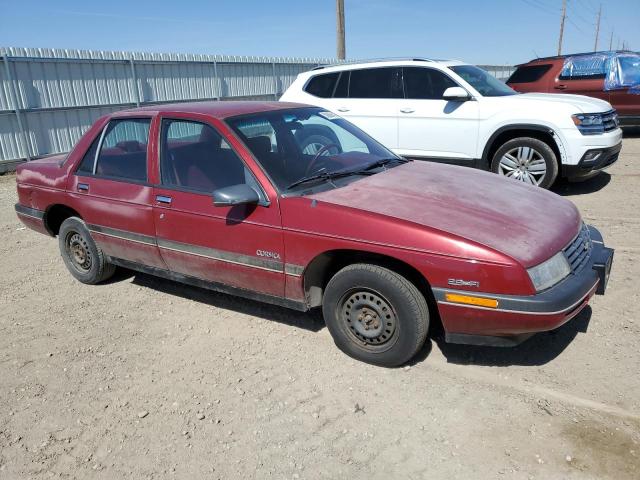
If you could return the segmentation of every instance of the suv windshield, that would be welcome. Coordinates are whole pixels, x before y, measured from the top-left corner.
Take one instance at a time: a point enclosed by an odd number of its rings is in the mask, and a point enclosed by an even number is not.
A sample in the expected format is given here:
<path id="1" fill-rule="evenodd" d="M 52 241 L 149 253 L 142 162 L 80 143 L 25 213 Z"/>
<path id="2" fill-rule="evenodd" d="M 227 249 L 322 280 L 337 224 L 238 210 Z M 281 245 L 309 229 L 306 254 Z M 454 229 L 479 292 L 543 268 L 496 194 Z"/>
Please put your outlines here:
<path id="1" fill-rule="evenodd" d="M 309 182 L 329 180 L 336 178 L 356 178 L 374 173 L 377 167 L 384 168 L 387 164 L 405 162 L 403 160 L 353 125 L 335 114 L 318 108 L 285 109 L 271 112 L 263 112 L 226 119 L 228 123 L 244 142 L 269 176 L 281 191 L 292 190 Z"/>
<path id="2" fill-rule="evenodd" d="M 472 65 L 459 65 L 448 67 L 452 70 L 478 91 L 482 96 L 489 97 L 493 97 L 513 95 L 517 93 L 505 84 L 491 75 L 487 72 L 480 68 Z"/>

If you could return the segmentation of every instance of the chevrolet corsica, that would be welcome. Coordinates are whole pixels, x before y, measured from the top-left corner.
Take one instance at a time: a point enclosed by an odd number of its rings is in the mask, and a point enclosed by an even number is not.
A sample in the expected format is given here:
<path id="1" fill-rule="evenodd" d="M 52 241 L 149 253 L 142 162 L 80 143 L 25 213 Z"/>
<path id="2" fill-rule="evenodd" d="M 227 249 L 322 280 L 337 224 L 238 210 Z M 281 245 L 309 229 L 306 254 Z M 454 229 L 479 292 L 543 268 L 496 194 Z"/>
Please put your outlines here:
<path id="1" fill-rule="evenodd" d="M 584 224 L 574 204 L 550 192 L 481 171 L 402 159 L 342 118 L 320 108 L 273 102 L 211 102 L 147 107 L 104 116 L 90 128 L 70 154 L 41 159 L 20 165 L 17 172 L 18 216 L 27 227 L 58 238 L 61 255 L 70 273 L 82 283 L 93 284 L 106 280 L 119 266 L 198 286 L 305 311 L 321 306 L 325 322 L 338 347 L 357 359 L 384 366 L 397 366 L 411 359 L 425 342 L 430 323 L 441 322 L 448 342 L 490 345 L 515 345 L 536 332 L 553 329 L 570 320 L 586 306 L 592 295 L 604 293 L 613 255 L 596 229 Z"/>

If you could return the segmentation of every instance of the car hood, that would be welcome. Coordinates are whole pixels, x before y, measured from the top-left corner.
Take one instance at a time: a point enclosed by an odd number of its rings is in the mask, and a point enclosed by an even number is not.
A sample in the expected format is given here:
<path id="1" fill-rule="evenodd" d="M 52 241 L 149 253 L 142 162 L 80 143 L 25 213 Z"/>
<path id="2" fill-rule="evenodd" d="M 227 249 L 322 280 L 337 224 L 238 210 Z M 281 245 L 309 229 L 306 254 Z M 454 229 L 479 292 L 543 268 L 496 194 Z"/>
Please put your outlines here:
<path id="1" fill-rule="evenodd" d="M 427 162 L 414 161 L 351 183 L 343 187 L 310 195 L 311 199 L 391 217 L 427 227 L 483 245 L 512 258 L 528 268 L 548 259 L 567 245 L 578 232 L 581 224 L 580 214 L 572 203 L 551 192 L 490 173 L 468 168 Z"/>
<path id="2" fill-rule="evenodd" d="M 523 93 L 516 97 L 518 100 L 528 102 L 546 102 L 567 104 L 578 110 L 578 113 L 596 113 L 610 111 L 612 108 L 611 104 L 603 100 L 582 95 L 562 94 L 538 93 Z"/>

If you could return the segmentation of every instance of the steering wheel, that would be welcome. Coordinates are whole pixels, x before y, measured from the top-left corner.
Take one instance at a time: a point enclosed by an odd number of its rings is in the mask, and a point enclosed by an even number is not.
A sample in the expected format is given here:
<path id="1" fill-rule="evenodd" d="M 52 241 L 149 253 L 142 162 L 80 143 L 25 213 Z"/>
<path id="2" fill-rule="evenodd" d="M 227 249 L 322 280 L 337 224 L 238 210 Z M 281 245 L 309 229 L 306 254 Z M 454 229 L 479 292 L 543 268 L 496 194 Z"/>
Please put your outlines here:
<path id="1" fill-rule="evenodd" d="M 313 168 L 322 154 L 330 149 L 330 148 L 335 147 L 339 153 L 340 147 L 334 143 L 330 143 L 323 146 L 318 150 L 313 158 L 306 168 L 305 175 L 309 175 L 314 170 Z"/>

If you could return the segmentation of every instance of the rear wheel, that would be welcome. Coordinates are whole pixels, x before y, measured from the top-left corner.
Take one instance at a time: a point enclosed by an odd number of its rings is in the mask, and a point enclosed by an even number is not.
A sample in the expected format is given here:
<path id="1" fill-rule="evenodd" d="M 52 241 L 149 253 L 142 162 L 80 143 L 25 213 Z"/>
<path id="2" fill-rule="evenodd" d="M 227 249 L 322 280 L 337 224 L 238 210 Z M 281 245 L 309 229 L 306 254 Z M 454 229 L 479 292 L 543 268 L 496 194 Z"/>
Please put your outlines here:
<path id="1" fill-rule="evenodd" d="M 548 144 L 538 139 L 529 137 L 520 137 L 508 141 L 497 150 L 492 161 L 491 170 L 495 173 L 532 185 L 548 188 L 554 183 L 558 174 L 558 162 L 555 153 Z"/>
<path id="2" fill-rule="evenodd" d="M 79 217 L 70 217 L 62 222 L 59 232 L 59 246 L 62 258 L 69 272 L 79 281 L 86 284 L 95 284 L 110 278 L 114 273 L 116 267 L 105 260 L 105 256 L 99 246 L 95 244 L 84 222 Z"/>
<path id="3" fill-rule="evenodd" d="M 352 357 L 365 362 L 388 367 L 398 366 L 410 360 L 424 344 L 429 324 L 429 316 L 426 300 L 419 290 L 408 280 L 395 272 L 380 266 L 367 264 L 353 264 L 337 272 L 327 285 L 323 300 L 323 314 L 328 328 L 337 346 L 344 352 Z"/>

